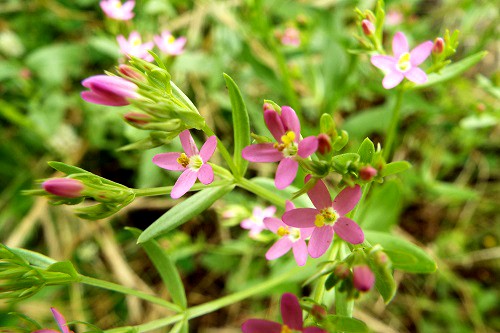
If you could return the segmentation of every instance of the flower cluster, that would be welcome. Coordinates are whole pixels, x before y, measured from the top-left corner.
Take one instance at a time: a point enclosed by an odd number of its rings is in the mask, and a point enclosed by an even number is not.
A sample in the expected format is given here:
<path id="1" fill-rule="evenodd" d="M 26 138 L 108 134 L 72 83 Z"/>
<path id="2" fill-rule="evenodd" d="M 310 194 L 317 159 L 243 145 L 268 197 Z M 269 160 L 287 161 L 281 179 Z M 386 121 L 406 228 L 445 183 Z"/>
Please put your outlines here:
<path id="1" fill-rule="evenodd" d="M 132 56 L 140 58 L 150 62 L 154 60 L 149 51 L 153 50 L 155 44 L 164 55 L 175 56 L 182 54 L 184 52 L 184 48 L 187 41 L 185 37 L 175 38 L 170 31 L 166 30 L 159 35 L 155 35 L 153 38 L 154 42 L 150 41 L 143 43 L 141 35 L 136 31 L 131 32 L 127 38 L 122 35 L 117 36 L 117 40 L 122 54 L 128 57 Z"/>

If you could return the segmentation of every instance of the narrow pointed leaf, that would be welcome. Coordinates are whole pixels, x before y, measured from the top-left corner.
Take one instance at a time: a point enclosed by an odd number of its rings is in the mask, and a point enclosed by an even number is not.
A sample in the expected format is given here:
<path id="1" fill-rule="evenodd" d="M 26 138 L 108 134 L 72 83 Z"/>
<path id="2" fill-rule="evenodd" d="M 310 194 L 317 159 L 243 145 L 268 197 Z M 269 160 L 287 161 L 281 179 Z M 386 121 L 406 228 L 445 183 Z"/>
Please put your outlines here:
<path id="1" fill-rule="evenodd" d="M 372 161 L 373 156 L 375 153 L 375 148 L 373 143 L 369 138 L 365 138 L 365 139 L 360 146 L 357 153 L 359 154 L 360 158 L 360 162 L 366 164 L 370 164 Z"/>
<path id="2" fill-rule="evenodd" d="M 236 166 L 240 172 L 240 175 L 244 175 L 247 169 L 249 162 L 243 158 L 241 152 L 245 147 L 250 145 L 250 126 L 248 113 L 240 91 L 238 87 L 231 77 L 224 73 L 224 77 L 228 91 L 232 108 L 232 115 L 234 138 L 234 150 L 233 159 Z"/>
<path id="3" fill-rule="evenodd" d="M 395 161 L 397 162 L 392 162 L 387 164 L 380 173 L 382 177 L 384 177 L 395 174 L 405 171 L 411 167 L 410 163 L 406 161 Z"/>

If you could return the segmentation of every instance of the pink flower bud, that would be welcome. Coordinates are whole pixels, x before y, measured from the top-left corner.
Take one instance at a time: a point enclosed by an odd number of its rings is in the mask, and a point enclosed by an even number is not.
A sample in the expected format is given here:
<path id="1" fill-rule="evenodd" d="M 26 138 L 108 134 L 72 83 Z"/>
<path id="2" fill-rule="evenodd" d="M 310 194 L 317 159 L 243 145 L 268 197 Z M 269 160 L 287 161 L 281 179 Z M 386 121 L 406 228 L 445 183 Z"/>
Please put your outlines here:
<path id="1" fill-rule="evenodd" d="M 375 277 L 369 267 L 365 265 L 361 265 L 353 267 L 353 281 L 354 287 L 360 291 L 365 292 L 370 290 L 373 286 L 375 281 Z"/>
<path id="2" fill-rule="evenodd" d="M 368 181 L 370 180 L 377 175 L 377 170 L 371 166 L 369 165 L 362 167 L 359 171 L 359 177 L 363 180 Z"/>
<path id="3" fill-rule="evenodd" d="M 141 113 L 137 112 L 129 112 L 124 115 L 125 122 L 126 121 L 132 125 L 138 127 L 140 127 L 149 123 L 152 117 L 146 114 Z"/>
<path id="4" fill-rule="evenodd" d="M 377 265 L 382 266 L 386 265 L 389 261 L 387 254 L 386 254 L 382 251 L 377 251 L 374 255 L 374 260 Z"/>
<path id="5" fill-rule="evenodd" d="M 274 111 L 274 110 L 273 106 L 269 103 L 264 103 L 263 105 L 263 109 L 264 113 L 266 111 Z"/>
<path id="6" fill-rule="evenodd" d="M 440 54 L 443 52 L 444 48 L 444 40 L 440 37 L 439 37 L 435 39 L 434 44 L 432 49 L 432 53 L 435 54 Z"/>
<path id="7" fill-rule="evenodd" d="M 124 75 L 132 79 L 135 79 L 141 81 L 145 81 L 145 77 L 140 73 L 136 70 L 130 66 L 122 64 L 123 65 L 119 65 L 119 71 Z"/>
<path id="8" fill-rule="evenodd" d="M 335 276 L 336 276 L 341 279 L 345 279 L 349 277 L 351 273 L 349 267 L 346 263 L 341 263 L 335 267 L 334 272 Z"/>
<path id="9" fill-rule="evenodd" d="M 328 314 L 326 310 L 321 306 L 317 304 L 314 304 L 312 307 L 311 311 L 311 315 L 315 317 L 318 320 L 322 320 L 326 318 Z"/>
<path id="10" fill-rule="evenodd" d="M 318 138 L 318 150 L 320 154 L 324 155 L 331 151 L 332 147 L 331 146 L 331 141 L 330 137 L 326 134 L 324 133 L 320 133 L 317 138 Z"/>
<path id="11" fill-rule="evenodd" d="M 372 22 L 366 19 L 364 19 L 361 24 L 363 31 L 366 36 L 368 36 L 372 35 L 375 31 L 375 27 Z"/>
<path id="12" fill-rule="evenodd" d="M 133 83 L 126 80 L 120 77 L 104 75 L 98 75 L 87 78 L 81 82 L 83 86 L 90 89 L 89 91 L 83 91 L 80 96 L 86 101 L 92 103 L 111 106 L 122 106 L 130 104 L 127 99 L 132 98 L 130 99 L 136 98 L 139 96 L 136 91 L 138 87 Z"/>
<path id="13" fill-rule="evenodd" d="M 67 198 L 76 198 L 81 196 L 81 192 L 84 188 L 84 185 L 79 181 L 74 179 L 68 178 L 53 178 L 55 179 L 50 179 L 42 183 L 43 189 L 47 192 L 54 195 Z"/>

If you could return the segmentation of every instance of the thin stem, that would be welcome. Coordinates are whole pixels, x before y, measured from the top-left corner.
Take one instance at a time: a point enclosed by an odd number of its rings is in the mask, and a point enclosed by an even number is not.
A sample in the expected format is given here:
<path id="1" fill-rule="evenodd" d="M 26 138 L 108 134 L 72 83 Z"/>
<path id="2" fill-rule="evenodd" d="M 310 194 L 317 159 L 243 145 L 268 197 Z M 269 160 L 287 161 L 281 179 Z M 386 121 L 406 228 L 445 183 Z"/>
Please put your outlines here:
<path id="1" fill-rule="evenodd" d="M 398 123 L 399 121 L 401 104 L 404 91 L 403 89 L 399 89 L 398 92 L 395 105 L 392 111 L 392 116 L 387 135 L 385 144 L 383 157 L 387 161 L 392 155 L 392 148 L 394 140 L 397 135 Z"/>
<path id="2" fill-rule="evenodd" d="M 150 302 L 164 307 L 176 312 L 182 312 L 182 308 L 177 305 L 160 298 L 153 295 L 147 294 L 143 292 L 110 282 L 101 280 L 86 276 L 80 275 L 80 282 L 84 284 L 93 286 L 101 288 L 118 292 L 123 294 L 132 295 Z"/>
<path id="3" fill-rule="evenodd" d="M 236 185 L 248 191 L 253 193 L 258 196 L 265 199 L 270 202 L 274 204 L 279 206 L 284 207 L 286 202 L 282 197 L 278 195 L 274 192 L 267 189 L 245 178 L 240 179 L 236 180 Z"/>
<path id="4" fill-rule="evenodd" d="M 219 309 L 238 302 L 249 297 L 257 295 L 275 287 L 278 286 L 291 277 L 300 274 L 301 267 L 297 267 L 294 269 L 290 270 L 285 273 L 242 291 L 220 298 L 210 302 L 187 309 L 185 313 L 178 314 L 171 317 L 156 320 L 133 327 L 128 327 L 125 329 L 134 329 L 135 332 L 140 333 L 149 331 L 177 323 L 178 322 L 185 319 L 189 320 L 215 311 Z M 105 331 L 107 333 L 113 333 L 124 332 L 124 328 L 117 328 Z"/>
<path id="5" fill-rule="evenodd" d="M 313 294 L 313 298 L 316 302 L 321 303 L 325 292 L 325 283 L 328 277 L 328 275 L 323 275 L 318 280 L 315 286 L 314 292 Z M 337 259 L 341 243 L 340 241 L 334 241 L 334 242 L 329 252 L 328 259 L 330 261 Z"/>
<path id="6" fill-rule="evenodd" d="M 229 167 L 232 173 L 235 177 L 237 177 L 241 174 L 235 165 L 233 160 L 230 154 L 224 145 L 221 140 L 217 139 L 217 147 L 219 151 Z M 205 133 L 209 136 L 215 135 L 215 134 L 212 129 L 205 125 L 202 129 L 204 133 Z"/>
<path id="7" fill-rule="evenodd" d="M 350 212 L 348 217 L 351 217 L 355 220 L 353 221 L 357 221 L 359 213 L 359 207 L 361 206 L 362 202 L 366 200 L 367 197 L 371 187 L 372 182 L 371 182 L 364 185 L 362 191 L 362 195 L 358 203 L 353 210 L 353 211 Z"/>

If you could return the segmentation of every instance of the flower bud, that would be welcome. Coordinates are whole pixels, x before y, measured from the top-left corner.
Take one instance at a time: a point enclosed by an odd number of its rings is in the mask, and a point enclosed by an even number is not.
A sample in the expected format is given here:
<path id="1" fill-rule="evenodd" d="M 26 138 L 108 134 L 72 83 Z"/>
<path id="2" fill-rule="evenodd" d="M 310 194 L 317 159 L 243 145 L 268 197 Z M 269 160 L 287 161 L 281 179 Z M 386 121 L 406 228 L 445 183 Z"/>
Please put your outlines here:
<path id="1" fill-rule="evenodd" d="M 382 251 L 377 251 L 373 254 L 373 258 L 375 262 L 378 266 L 384 266 L 388 264 L 389 263 L 389 259 L 387 255 L 387 254 Z"/>
<path id="2" fill-rule="evenodd" d="M 369 267 L 365 265 L 361 265 L 353 267 L 353 281 L 354 287 L 360 291 L 365 292 L 370 290 L 373 286 L 375 281 L 375 277 Z"/>
<path id="3" fill-rule="evenodd" d="M 42 183 L 43 189 L 47 192 L 54 195 L 67 198 L 76 198 L 81 196 L 81 193 L 85 186 L 79 181 L 74 179 L 68 178 L 56 178 L 54 179 L 50 179 Z"/>
<path id="4" fill-rule="evenodd" d="M 148 124 L 152 118 L 152 117 L 146 114 L 141 113 L 137 112 L 128 112 L 123 116 L 126 122 L 133 126 L 138 128 L 142 128 L 143 126 Z"/>
<path id="5" fill-rule="evenodd" d="M 432 49 L 432 53 L 435 54 L 441 54 L 444 50 L 444 42 L 443 38 L 439 37 L 435 39 L 434 44 Z"/>
<path id="6" fill-rule="evenodd" d="M 335 276 L 339 277 L 341 279 L 345 279 L 349 277 L 351 272 L 350 271 L 349 266 L 345 263 L 341 263 L 335 267 L 334 272 Z"/>
<path id="7" fill-rule="evenodd" d="M 135 79 L 141 81 L 145 81 L 145 77 L 138 71 L 132 67 L 124 64 L 120 65 L 119 65 L 118 69 L 120 73 L 132 79 Z"/>
<path id="8" fill-rule="evenodd" d="M 372 22 L 366 19 L 362 21 L 361 26 L 365 35 L 368 36 L 372 35 L 375 31 L 375 27 Z"/>
<path id="9" fill-rule="evenodd" d="M 130 104 L 127 99 L 140 97 L 136 91 L 138 88 L 135 84 L 120 77 L 104 75 L 98 75 L 87 78 L 81 82 L 83 86 L 90 89 L 89 91 L 83 91 L 80 96 L 86 101 L 91 103 L 112 106 L 122 106 Z"/>
<path id="10" fill-rule="evenodd" d="M 288 27 L 284 32 L 281 38 L 281 42 L 283 45 L 290 46 L 298 47 L 299 46 L 301 41 L 300 38 L 300 33 L 298 29 L 292 27 Z"/>
<path id="11" fill-rule="evenodd" d="M 332 148 L 331 145 L 331 141 L 330 137 L 326 134 L 324 133 L 320 133 L 317 138 L 318 138 L 318 150 L 320 154 L 324 155 L 330 152 Z"/>
<path id="12" fill-rule="evenodd" d="M 374 177 L 377 175 L 377 170 L 371 166 L 369 165 L 362 167 L 359 171 L 359 176 L 362 180 L 369 181 Z"/>
<path id="13" fill-rule="evenodd" d="M 321 306 L 317 304 L 314 304 L 311 309 L 311 315 L 320 321 L 325 319 L 326 318 L 328 314 L 324 307 Z"/>

